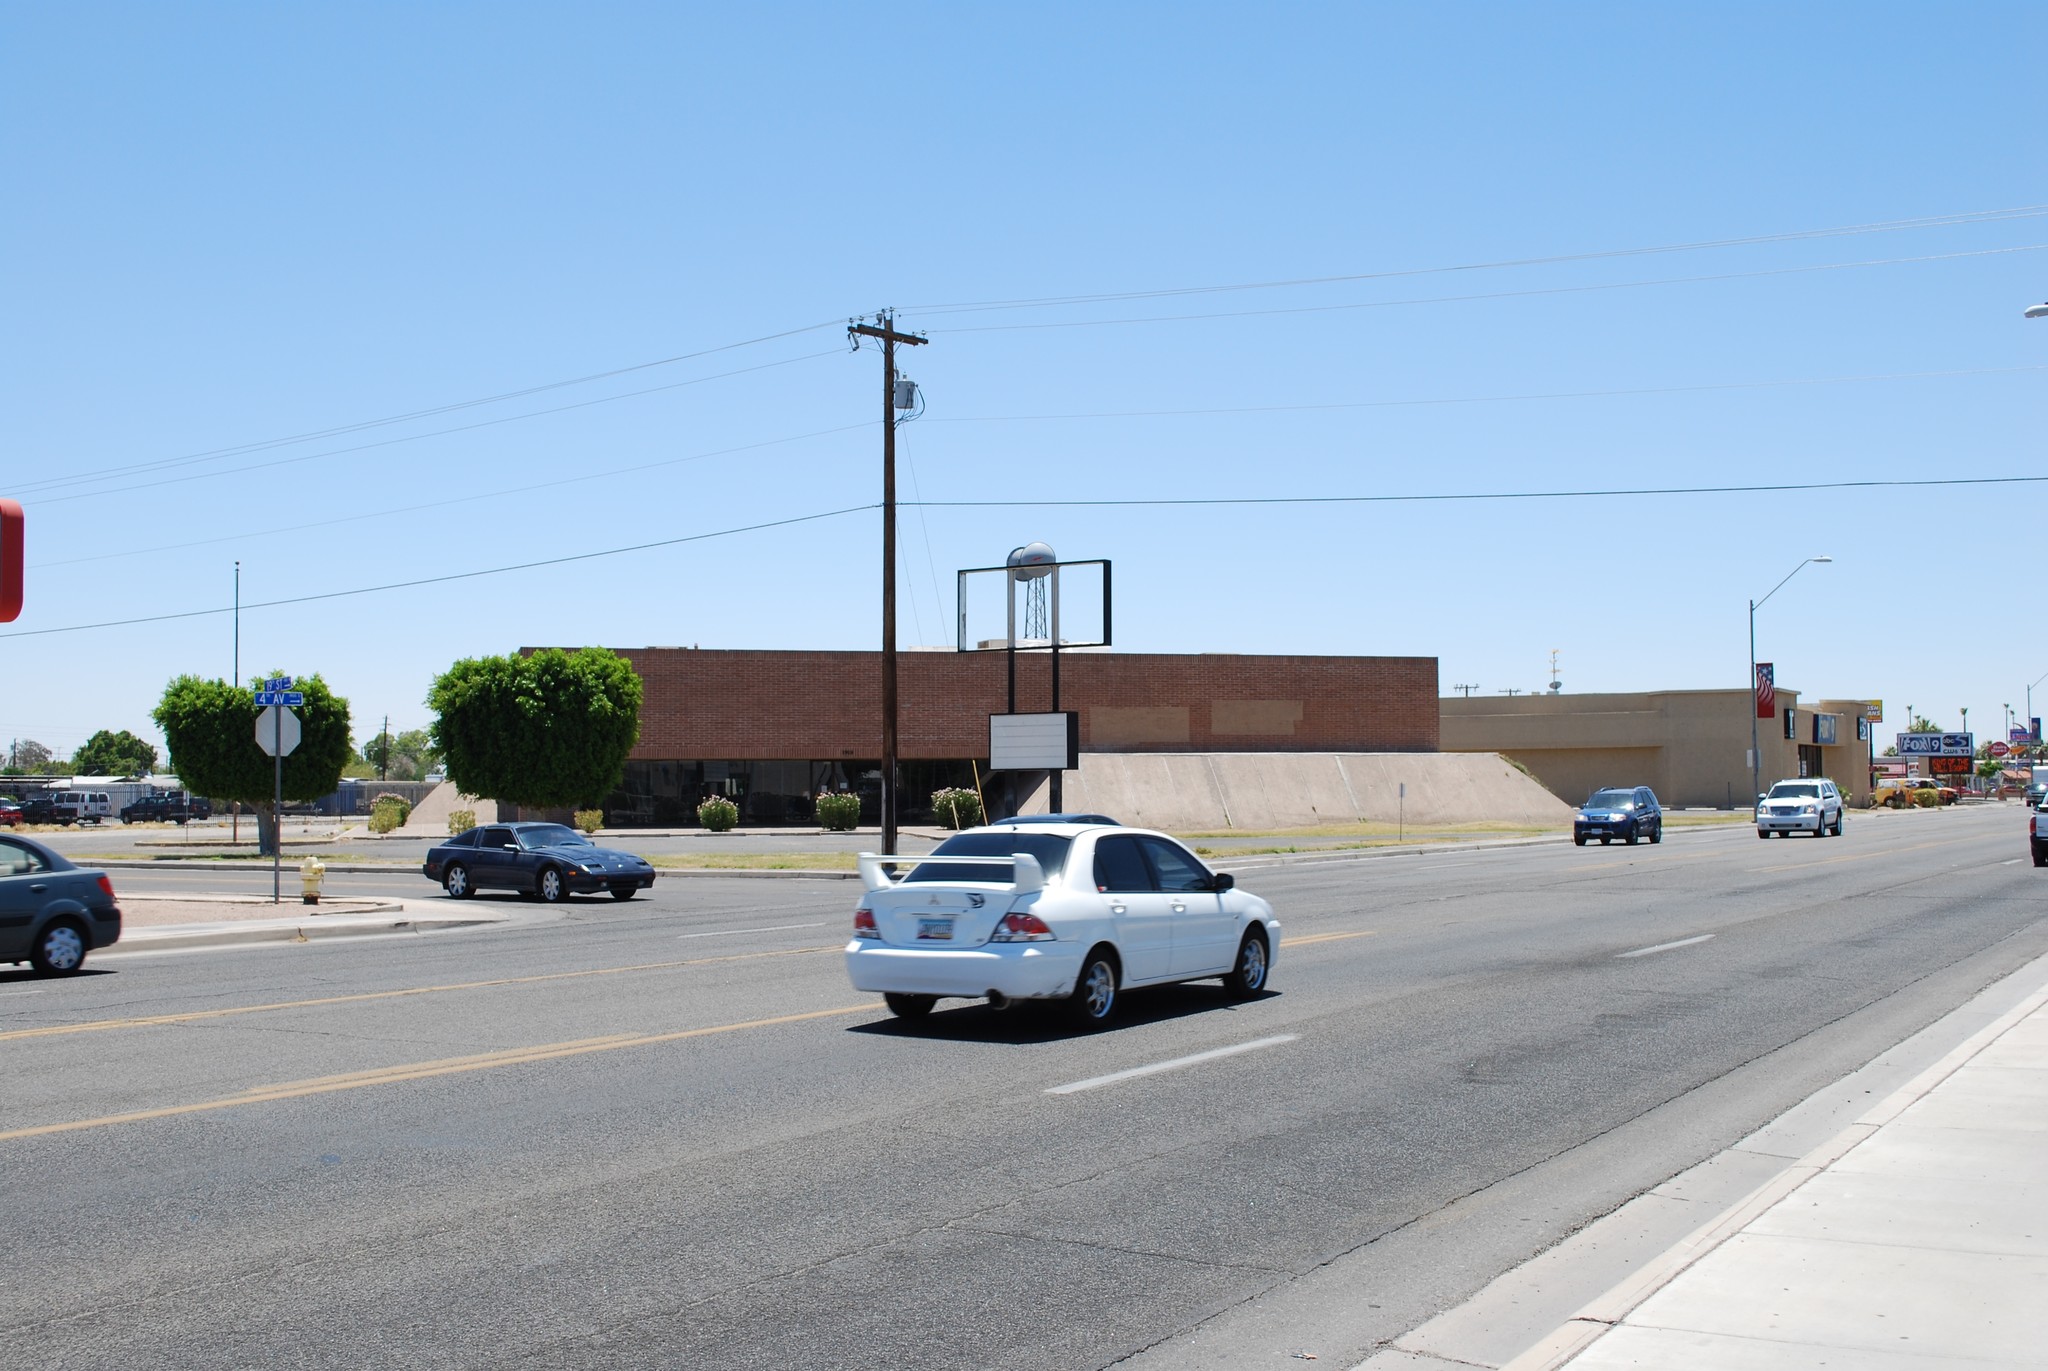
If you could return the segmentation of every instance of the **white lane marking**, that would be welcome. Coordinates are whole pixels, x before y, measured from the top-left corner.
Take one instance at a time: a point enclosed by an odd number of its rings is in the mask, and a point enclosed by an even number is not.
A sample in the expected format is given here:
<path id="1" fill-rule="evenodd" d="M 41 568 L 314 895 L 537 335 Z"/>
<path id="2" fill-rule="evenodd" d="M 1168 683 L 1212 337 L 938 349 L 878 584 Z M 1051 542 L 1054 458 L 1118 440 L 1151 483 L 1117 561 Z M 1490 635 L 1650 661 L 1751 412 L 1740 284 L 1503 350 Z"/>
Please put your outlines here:
<path id="1" fill-rule="evenodd" d="M 827 926 L 823 921 L 817 922 L 749 929 L 723 930 L 677 935 L 677 940 L 719 936 L 732 936 L 745 934 L 806 929 Z"/>
<path id="2" fill-rule="evenodd" d="M 1282 1034 L 1125 1070 L 1049 1088 L 1042 1093 L 1063 1095 L 1081 1092 L 1139 1077 L 1175 1070 L 1212 1060 L 1295 1041 L 1298 1035 Z"/>
<path id="3" fill-rule="evenodd" d="M 1616 955 L 1616 959 L 1634 958 L 1705 942 L 1713 938 L 1714 934 L 1705 934 L 1634 950 Z"/>
<path id="4" fill-rule="evenodd" d="M 44 993 L 43 988 L 31 988 L 4 992 L 0 992 L 0 998 L 6 998 Z"/>
<path id="5" fill-rule="evenodd" d="M 2001 865 L 2011 865 L 2018 864 L 2024 859 L 2014 858 L 1998 863 Z"/>

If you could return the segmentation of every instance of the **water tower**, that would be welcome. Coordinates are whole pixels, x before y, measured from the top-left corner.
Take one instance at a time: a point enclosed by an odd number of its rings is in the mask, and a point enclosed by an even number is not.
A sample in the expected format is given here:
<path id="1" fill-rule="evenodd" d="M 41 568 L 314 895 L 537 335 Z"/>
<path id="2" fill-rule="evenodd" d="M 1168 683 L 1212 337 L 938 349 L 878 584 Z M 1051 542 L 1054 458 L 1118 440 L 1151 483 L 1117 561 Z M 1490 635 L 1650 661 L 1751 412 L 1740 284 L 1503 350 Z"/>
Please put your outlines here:
<path id="1" fill-rule="evenodd" d="M 1048 577 L 1057 560 L 1054 550 L 1044 541 L 1035 541 L 1012 550 L 1005 561 L 1015 580 L 1025 582 L 1024 620 L 1022 634 L 1023 640 L 1050 642 L 1052 634 Z"/>

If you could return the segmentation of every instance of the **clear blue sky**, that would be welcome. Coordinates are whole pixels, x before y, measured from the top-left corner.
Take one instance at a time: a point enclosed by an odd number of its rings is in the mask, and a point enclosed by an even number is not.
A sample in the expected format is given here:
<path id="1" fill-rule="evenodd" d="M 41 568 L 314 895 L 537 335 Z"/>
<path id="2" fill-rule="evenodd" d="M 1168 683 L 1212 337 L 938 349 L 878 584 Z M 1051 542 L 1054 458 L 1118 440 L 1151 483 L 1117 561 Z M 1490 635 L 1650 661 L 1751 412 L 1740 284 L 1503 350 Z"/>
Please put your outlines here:
<path id="1" fill-rule="evenodd" d="M 905 358 L 929 409 L 902 432 L 903 497 L 932 500 L 1421 495 L 2048 475 L 2048 325 L 2020 315 L 2048 293 L 2048 211 L 1956 223 L 1966 213 L 2048 206 L 2048 9 L 2031 5 L 1334 5 L 1324 6 L 34 5 L 0 7 L 0 124 L 9 212 L 0 217 L 0 489 L 29 508 L 28 609 L 0 634 L 0 740 L 31 736 L 67 753 L 98 727 L 138 731 L 170 676 L 231 670 L 227 615 L 63 633 L 37 631 L 228 606 L 238 558 L 245 604 L 444 575 L 869 505 L 879 498 L 878 359 L 844 352 L 844 318 L 892 305 L 933 341 Z M 1803 557 L 1825 552 L 1759 614 L 1759 654 L 1805 695 L 1872 695 L 1987 734 L 2048 664 L 2037 632 L 2041 485 L 1373 504 L 905 510 L 902 640 L 950 640 L 952 575 L 1031 539 L 1117 563 L 1121 649 L 1436 655 L 1444 685 L 1532 689 L 1556 648 L 1569 691 L 1742 686 L 1747 606 Z M 861 649 L 879 641 L 879 517 L 872 511 L 585 562 L 242 614 L 241 669 L 319 670 L 355 707 L 358 734 L 425 723 L 428 682 L 456 658 L 537 643 Z M 819 330 L 490 404 L 284 446 L 251 446 L 634 366 L 821 323 Z M 1401 273 L 1317 284 L 969 312 L 934 306 Z M 1926 219 L 1930 226 L 1519 266 L 1482 265 Z"/>

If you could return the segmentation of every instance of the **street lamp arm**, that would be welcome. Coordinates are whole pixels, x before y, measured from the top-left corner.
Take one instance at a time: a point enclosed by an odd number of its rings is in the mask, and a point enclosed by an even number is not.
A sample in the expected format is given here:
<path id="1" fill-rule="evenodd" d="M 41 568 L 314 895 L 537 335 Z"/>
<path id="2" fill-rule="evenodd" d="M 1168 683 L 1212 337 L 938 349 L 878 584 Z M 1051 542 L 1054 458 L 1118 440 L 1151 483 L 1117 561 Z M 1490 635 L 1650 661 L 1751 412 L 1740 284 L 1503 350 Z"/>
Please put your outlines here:
<path id="1" fill-rule="evenodd" d="M 1827 563 L 1832 561 L 1832 556 L 1823 556 L 1806 558 L 1794 568 L 1762 598 L 1751 602 L 1751 611 L 1759 608 L 1773 596 L 1806 565 L 1812 563 Z"/>

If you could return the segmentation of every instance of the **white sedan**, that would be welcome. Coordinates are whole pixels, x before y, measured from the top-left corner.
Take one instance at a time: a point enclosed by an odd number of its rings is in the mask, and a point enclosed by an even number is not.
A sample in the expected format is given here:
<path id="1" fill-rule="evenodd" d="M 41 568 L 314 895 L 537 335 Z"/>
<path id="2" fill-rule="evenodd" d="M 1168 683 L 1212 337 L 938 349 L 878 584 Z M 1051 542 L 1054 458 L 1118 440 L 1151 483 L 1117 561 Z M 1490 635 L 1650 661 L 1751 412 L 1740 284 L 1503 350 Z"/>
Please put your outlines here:
<path id="1" fill-rule="evenodd" d="M 954 834 L 925 858 L 860 857 L 865 891 L 854 914 L 854 935 L 844 954 L 853 987 L 883 994 L 890 1009 L 903 1018 L 925 1016 L 940 998 L 985 998 L 1000 1009 L 1017 1000 L 1065 1001 L 1083 1025 L 1100 1024 L 1112 1015 L 1120 989 L 1218 977 L 1235 996 L 1251 998 L 1265 987 L 1279 943 L 1280 927 L 1266 901 L 1237 888 L 1229 873 L 1213 873 L 1182 845 L 1162 833 L 1090 822 L 1013 821 Z"/>

